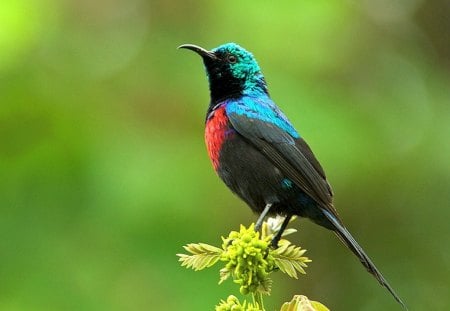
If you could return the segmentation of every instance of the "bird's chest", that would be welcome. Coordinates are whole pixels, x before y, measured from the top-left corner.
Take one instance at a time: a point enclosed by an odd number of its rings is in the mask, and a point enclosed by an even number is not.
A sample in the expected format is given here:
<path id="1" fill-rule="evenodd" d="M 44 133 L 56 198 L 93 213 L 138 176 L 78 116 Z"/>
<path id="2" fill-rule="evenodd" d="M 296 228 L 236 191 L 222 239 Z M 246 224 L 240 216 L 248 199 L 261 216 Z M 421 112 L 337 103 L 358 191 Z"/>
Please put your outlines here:
<path id="1" fill-rule="evenodd" d="M 222 147 L 226 140 L 231 139 L 235 135 L 235 131 L 231 126 L 224 107 L 218 107 L 209 117 L 206 123 L 205 132 L 205 140 L 207 148 L 208 154 L 211 160 L 215 170 L 217 171 L 220 164 L 219 161 L 220 154 Z"/>

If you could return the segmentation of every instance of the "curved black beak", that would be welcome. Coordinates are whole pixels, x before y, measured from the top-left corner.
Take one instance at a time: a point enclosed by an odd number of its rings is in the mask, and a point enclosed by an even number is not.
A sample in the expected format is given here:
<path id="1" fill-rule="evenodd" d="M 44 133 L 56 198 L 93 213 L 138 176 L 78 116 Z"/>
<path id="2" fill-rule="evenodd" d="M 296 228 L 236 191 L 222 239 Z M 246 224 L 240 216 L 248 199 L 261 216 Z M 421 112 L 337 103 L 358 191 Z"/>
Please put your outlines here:
<path id="1" fill-rule="evenodd" d="M 191 50 L 195 52 L 201 56 L 205 59 L 217 60 L 218 58 L 214 53 L 196 45 L 190 44 L 183 44 L 178 47 L 178 49 L 182 48 Z"/>

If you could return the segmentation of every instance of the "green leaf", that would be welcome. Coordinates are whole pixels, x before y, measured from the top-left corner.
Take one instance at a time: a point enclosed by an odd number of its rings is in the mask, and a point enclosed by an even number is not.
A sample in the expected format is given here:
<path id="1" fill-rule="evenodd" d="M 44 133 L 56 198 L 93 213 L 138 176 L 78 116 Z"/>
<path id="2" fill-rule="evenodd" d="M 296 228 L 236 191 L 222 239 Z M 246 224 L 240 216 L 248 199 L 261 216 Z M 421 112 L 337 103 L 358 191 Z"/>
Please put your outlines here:
<path id="1" fill-rule="evenodd" d="M 330 311 L 326 306 L 319 302 L 315 301 L 310 301 L 312 306 L 313 306 L 316 311 Z"/>
<path id="2" fill-rule="evenodd" d="M 310 301 L 306 296 L 300 295 L 295 295 L 291 301 L 289 302 L 284 303 L 280 311 L 329 311 L 329 309 L 322 304 L 318 302 L 314 301 Z"/>
<path id="3" fill-rule="evenodd" d="M 312 261 L 307 257 L 302 255 L 307 251 L 299 247 L 294 245 L 287 241 L 283 241 L 283 244 L 277 249 L 272 252 L 272 256 L 277 267 L 284 273 L 288 274 L 289 276 L 298 279 L 297 272 L 304 274 L 307 272 L 302 268 L 307 267 L 306 263 Z"/>
<path id="4" fill-rule="evenodd" d="M 211 266 L 215 264 L 219 260 L 223 250 L 219 248 L 203 243 L 192 243 L 185 246 L 184 247 L 185 250 L 194 255 L 178 254 L 181 265 L 187 268 L 191 268 L 197 271 Z"/>

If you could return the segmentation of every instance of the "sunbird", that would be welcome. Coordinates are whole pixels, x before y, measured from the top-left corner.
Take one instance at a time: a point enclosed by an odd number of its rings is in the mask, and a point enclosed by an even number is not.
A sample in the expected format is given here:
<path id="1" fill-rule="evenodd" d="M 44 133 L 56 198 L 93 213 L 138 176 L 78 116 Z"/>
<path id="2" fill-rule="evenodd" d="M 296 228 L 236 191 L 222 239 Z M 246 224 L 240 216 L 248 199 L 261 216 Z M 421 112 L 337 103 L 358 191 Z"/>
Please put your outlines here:
<path id="1" fill-rule="evenodd" d="M 226 43 L 210 51 L 192 44 L 182 44 L 179 48 L 192 50 L 202 57 L 209 83 L 210 101 L 206 114 L 205 129 L 205 138 L 208 154 L 218 175 L 231 191 L 248 204 L 251 209 L 260 215 L 255 226 L 258 231 L 267 215 L 280 215 L 285 216 L 281 228 L 271 242 L 276 247 L 292 216 L 295 215 L 308 218 L 319 225 L 333 231 L 336 235 L 358 258 L 363 265 L 392 295 L 406 310 L 405 305 L 344 225 L 333 204 L 333 192 L 323 169 L 308 145 L 281 110 L 271 99 L 265 79 L 257 62 L 252 54 L 235 43 Z"/>

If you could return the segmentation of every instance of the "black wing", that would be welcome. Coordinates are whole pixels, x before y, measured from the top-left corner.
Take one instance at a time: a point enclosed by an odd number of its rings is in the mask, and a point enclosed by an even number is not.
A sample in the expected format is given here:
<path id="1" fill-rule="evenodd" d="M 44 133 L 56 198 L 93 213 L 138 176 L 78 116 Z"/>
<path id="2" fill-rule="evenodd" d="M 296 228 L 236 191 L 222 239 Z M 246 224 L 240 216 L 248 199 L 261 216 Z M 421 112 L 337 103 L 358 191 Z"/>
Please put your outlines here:
<path id="1" fill-rule="evenodd" d="M 251 118 L 243 114 L 231 112 L 228 117 L 232 125 L 238 133 L 242 135 L 247 141 L 258 149 L 280 170 L 301 189 L 322 207 L 337 216 L 337 214 L 332 204 L 332 199 L 333 193 L 322 168 L 309 147 L 302 138 L 294 138 L 287 132 L 273 123 Z"/>

